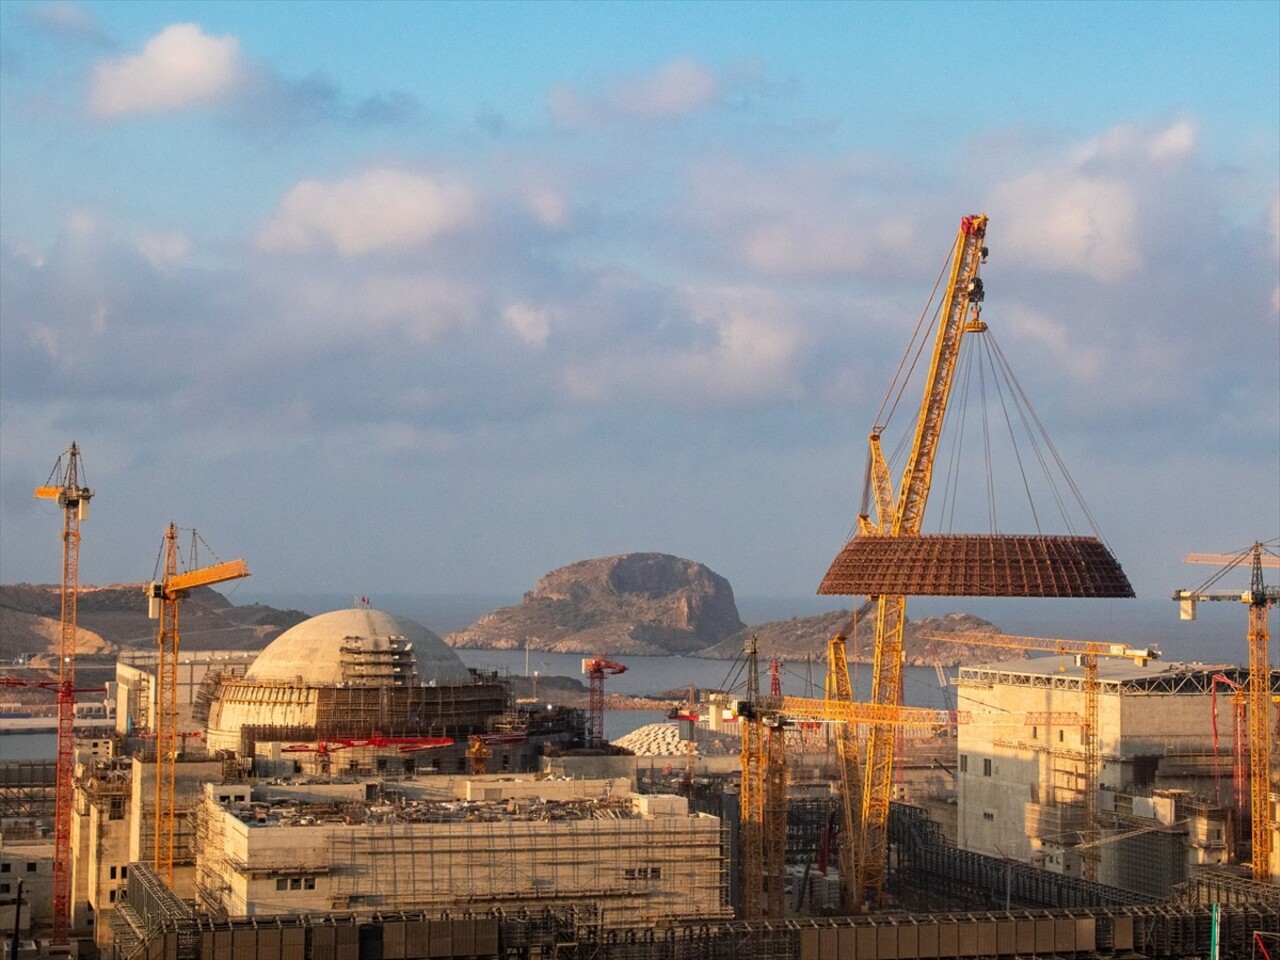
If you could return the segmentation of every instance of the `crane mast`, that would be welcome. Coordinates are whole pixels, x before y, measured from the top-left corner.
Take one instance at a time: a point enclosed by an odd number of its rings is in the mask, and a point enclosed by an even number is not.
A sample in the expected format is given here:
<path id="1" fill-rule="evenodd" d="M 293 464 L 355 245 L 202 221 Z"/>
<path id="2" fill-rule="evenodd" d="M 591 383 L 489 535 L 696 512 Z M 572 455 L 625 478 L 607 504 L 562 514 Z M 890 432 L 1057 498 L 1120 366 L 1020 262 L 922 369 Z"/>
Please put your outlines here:
<path id="1" fill-rule="evenodd" d="M 80 484 L 83 472 L 78 446 L 73 441 L 64 455 L 59 457 L 47 482 L 33 492 L 36 498 L 54 500 L 63 511 L 63 551 L 57 709 L 57 748 L 55 786 L 55 848 L 53 894 L 52 943 L 59 946 L 67 944 L 71 894 L 70 885 L 70 853 L 73 800 L 75 688 L 79 548 L 81 537 L 78 525 L 87 518 L 88 504 L 94 492 Z"/>
<path id="2" fill-rule="evenodd" d="M 825 699 L 786 696 L 772 693 L 767 697 L 760 696 L 755 638 L 748 639 L 746 647 L 747 677 L 745 697 L 736 700 L 713 694 L 712 705 L 725 706 L 739 720 L 741 739 L 740 833 L 739 842 L 741 911 L 744 919 L 782 919 L 785 876 L 786 790 L 785 727 L 794 721 L 834 723 L 841 757 L 843 813 L 840 853 L 842 896 L 848 910 L 856 842 L 857 728 L 862 724 L 883 723 L 893 727 L 937 727 L 950 725 L 967 715 L 924 708 L 854 702 L 845 656 L 845 636 L 837 633 L 828 644 L 828 675 Z"/>
<path id="3" fill-rule="evenodd" d="M 841 903 L 846 914 L 854 909 L 856 902 L 854 887 L 858 866 L 859 820 L 852 798 L 860 797 L 861 785 L 856 724 L 844 723 L 836 727 L 835 736 L 840 767 L 842 798 L 841 836 L 838 851 Z M 826 700 L 831 705 L 852 703 L 854 698 L 848 669 L 846 639 L 843 634 L 836 634 L 828 643 L 828 663 L 825 685 Z"/>
<path id="4" fill-rule="evenodd" d="M 1172 598 L 1182 604 L 1182 619 L 1195 619 L 1195 604 L 1200 601 L 1238 601 L 1248 605 L 1247 639 L 1249 652 L 1249 674 L 1247 686 L 1249 771 L 1251 814 L 1251 858 L 1253 878 L 1261 882 L 1271 882 L 1270 822 L 1269 818 L 1271 773 L 1272 740 L 1268 726 L 1270 713 L 1269 608 L 1280 599 L 1280 588 L 1266 587 L 1262 569 L 1280 567 L 1280 557 L 1265 552 L 1262 542 L 1255 542 L 1249 550 L 1235 555 L 1205 554 L 1190 554 L 1184 560 L 1191 563 L 1223 564 L 1224 568 L 1213 580 L 1230 569 L 1248 562 L 1250 571 L 1250 589 L 1244 592 L 1189 590 L 1177 590 Z"/>
<path id="5" fill-rule="evenodd" d="M 172 886 L 174 880 L 176 801 L 177 716 L 177 668 L 180 639 L 179 626 L 180 601 L 195 587 L 204 586 L 249 576 L 246 561 L 240 559 L 179 573 L 178 527 L 170 522 L 164 537 L 163 579 L 144 585 L 149 601 L 149 616 L 159 620 L 155 733 L 156 745 L 155 824 L 153 865 L 159 875 Z"/>
<path id="6" fill-rule="evenodd" d="M 978 269 L 986 254 L 984 242 L 988 217 L 980 214 L 963 217 L 957 237 L 945 298 L 944 317 L 937 334 L 910 457 L 905 466 L 891 523 L 883 516 L 877 517 L 879 530 L 892 536 L 918 536 L 932 479 L 932 471 L 963 334 L 986 329 L 979 318 L 983 291 Z M 876 898 L 882 888 L 887 868 L 887 828 L 894 773 L 895 732 L 891 725 L 872 724 L 868 743 L 862 794 L 857 889 L 859 898 Z M 878 596 L 872 675 L 871 702 L 884 705 L 898 705 L 901 693 L 903 632 L 905 624 L 906 596 Z M 871 437 L 873 472 L 885 477 L 877 427 Z M 882 479 L 876 483 L 878 505 L 890 501 Z"/>

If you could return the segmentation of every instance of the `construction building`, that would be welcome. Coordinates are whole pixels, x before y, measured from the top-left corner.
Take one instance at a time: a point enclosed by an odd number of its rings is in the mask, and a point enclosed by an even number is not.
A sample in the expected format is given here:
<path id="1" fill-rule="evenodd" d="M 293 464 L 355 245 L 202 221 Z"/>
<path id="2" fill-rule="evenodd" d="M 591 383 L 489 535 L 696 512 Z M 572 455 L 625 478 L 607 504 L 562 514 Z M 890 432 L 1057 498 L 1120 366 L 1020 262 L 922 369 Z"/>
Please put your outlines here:
<path id="1" fill-rule="evenodd" d="M 116 665 L 115 696 L 115 729 L 118 734 L 127 735 L 156 729 L 158 651 L 152 650 L 122 650 Z M 188 733 L 196 731 L 192 719 L 192 710 L 208 675 L 243 674 L 258 656 L 259 651 L 238 651 L 199 651 L 182 654 L 175 668 L 175 693 L 180 729 Z"/>
<path id="2" fill-rule="evenodd" d="M 364 607 L 323 614 L 289 629 L 260 653 L 214 652 L 182 657 L 177 664 L 178 718 L 173 793 L 171 886 L 180 898 L 195 898 L 198 850 L 193 812 L 204 802 L 206 785 L 231 785 L 247 778 L 381 779 L 411 786 L 415 778 L 469 770 L 468 746 L 479 737 L 489 744 L 491 770 L 515 772 L 535 771 L 544 750 L 559 751 L 582 738 L 583 714 L 572 710 L 512 711 L 506 686 L 496 675 L 472 672 L 434 633 L 410 621 Z M 111 918 L 127 891 L 130 864 L 156 862 L 161 810 L 157 809 L 156 750 L 157 657 L 131 654 L 117 665 L 117 738 L 79 743 L 72 834 L 72 929 L 108 948 L 118 925 Z M 367 784 L 335 786 L 333 795 L 364 802 Z"/>
<path id="3" fill-rule="evenodd" d="M 533 780 L 492 775 L 476 778 L 435 777 L 412 783 L 367 782 L 257 786 L 209 785 L 198 813 L 197 896 L 202 910 L 211 917 L 313 914 L 345 910 L 452 910 L 500 905 L 512 909 L 559 905 L 594 906 L 618 922 L 728 919 L 727 866 L 718 817 L 690 813 L 684 797 L 633 794 L 627 780 Z"/>
<path id="4" fill-rule="evenodd" d="M 1212 686 L 1215 675 L 1243 683 L 1248 672 L 1233 666 L 1105 659 L 1098 662 L 1097 711 L 1098 767 L 1093 780 L 1097 788 L 1098 832 L 1092 844 L 1099 858 L 1098 881 L 1163 897 L 1195 867 L 1236 863 L 1249 826 L 1231 798 L 1233 721 L 1230 709 L 1219 712 L 1215 742 Z M 1084 667 L 1072 656 L 1048 656 L 961 667 L 957 682 L 958 706 L 970 714 L 969 722 L 959 724 L 957 748 L 957 843 L 969 851 L 1031 863 L 1050 872 L 1082 876 L 1082 838 L 1087 836 L 1085 793 L 1089 783 L 1081 719 L 1087 713 Z M 1280 671 L 1272 671 L 1271 688 L 1280 694 Z"/>

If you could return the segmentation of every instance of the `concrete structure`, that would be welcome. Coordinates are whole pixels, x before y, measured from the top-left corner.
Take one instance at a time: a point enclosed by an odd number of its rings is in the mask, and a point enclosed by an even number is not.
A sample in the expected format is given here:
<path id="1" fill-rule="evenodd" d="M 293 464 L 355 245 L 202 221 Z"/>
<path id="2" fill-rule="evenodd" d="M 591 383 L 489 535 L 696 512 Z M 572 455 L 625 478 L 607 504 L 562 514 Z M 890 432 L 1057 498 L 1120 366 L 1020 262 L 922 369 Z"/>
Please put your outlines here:
<path id="1" fill-rule="evenodd" d="M 232 752 L 245 759 L 255 756 L 259 742 L 312 742 L 367 737 L 464 737 L 488 731 L 491 719 L 507 710 L 507 690 L 493 675 L 473 674 L 435 634 L 418 624 L 370 608 L 328 612 L 292 627 L 271 643 L 242 675 L 230 672 L 211 679 L 208 710 L 195 709 L 195 720 L 207 720 L 207 750 Z"/>
<path id="2" fill-rule="evenodd" d="M 7 920 L 8 926 L 0 926 L 0 944 L 8 944 L 16 920 L 20 921 L 20 931 L 26 933 L 32 925 L 38 926 L 50 922 L 52 897 L 54 846 L 51 841 L 26 839 L 12 840 L 0 835 L 0 918 Z M 21 882 L 21 901 L 18 896 Z M 16 917 L 14 910 L 21 911 Z"/>
<path id="3" fill-rule="evenodd" d="M 179 665 L 179 730 L 204 734 L 182 741 L 176 770 L 173 892 L 181 899 L 194 899 L 197 848 L 191 812 L 202 803 L 207 785 L 230 800 L 248 789 L 236 784 L 247 774 L 280 779 L 275 797 L 364 804 L 369 784 L 354 778 L 386 778 L 373 793 L 424 796 L 448 779 L 438 774 L 465 772 L 469 736 L 480 733 L 489 738 L 491 771 L 535 771 L 545 746 L 564 747 L 581 734 L 581 712 L 568 710 L 509 711 L 507 687 L 491 674 L 473 674 L 443 642 L 421 625 L 364 608 L 321 615 L 286 631 L 262 653 L 219 652 L 183 657 Z M 115 910 L 125 895 L 129 863 L 153 862 L 156 820 L 154 763 L 155 655 L 135 654 L 117 665 L 118 729 L 115 739 L 81 740 L 72 837 L 73 930 L 105 948 L 112 943 Z M 337 778 L 323 785 L 289 783 L 293 778 Z M 446 749 L 418 749 L 428 739 L 449 743 Z"/>
<path id="4" fill-rule="evenodd" d="M 138 757 L 92 759 L 78 766 L 72 832 L 72 930 L 92 937 L 99 948 L 109 947 L 112 937 L 111 915 L 125 894 L 130 862 L 153 862 L 155 835 L 155 760 Z M 182 897 L 191 897 L 195 858 L 190 810 L 203 796 L 205 784 L 222 779 L 223 763 L 202 757 L 183 758 L 177 765 L 175 775 L 175 891 Z"/>
<path id="5" fill-rule="evenodd" d="M 726 860 L 718 817 L 689 813 L 686 800 L 672 795 L 633 795 L 626 780 L 526 780 L 489 776 L 478 778 L 435 777 L 396 786 L 394 798 L 387 796 L 390 785 L 375 783 L 245 787 L 209 785 L 200 813 L 196 888 L 202 908 L 215 917 L 323 913 L 336 910 L 388 911 L 593 904 L 618 923 L 729 918 Z M 364 796 L 381 793 L 381 802 L 365 803 Z"/>
<path id="6" fill-rule="evenodd" d="M 1214 672 L 1244 680 L 1240 667 L 1151 661 L 1139 666 L 1124 660 L 1099 660 L 1100 807 L 1104 838 L 1148 827 L 1147 833 L 1100 846 L 1100 882 L 1123 885 L 1154 870 L 1174 871 L 1165 882 L 1177 882 L 1176 868 L 1231 860 L 1229 798 L 1214 802 L 1214 753 L 1210 684 Z M 972 713 L 972 721 L 959 725 L 957 766 L 958 844 L 965 849 L 1032 862 L 1052 871 L 1079 877 L 1082 857 L 1076 848 L 1083 825 L 1084 758 L 1080 720 L 1085 714 L 1083 669 L 1072 656 L 1052 656 L 962 667 L 957 681 L 959 705 Z M 1225 794 L 1230 792 L 1232 731 L 1230 709 L 1218 709 L 1218 770 L 1225 772 Z M 1280 671 L 1274 671 L 1273 686 L 1280 686 Z M 1177 843 L 1177 854 L 1170 853 L 1168 843 Z"/>
<path id="7" fill-rule="evenodd" d="M 155 676 L 158 654 L 154 649 L 124 651 L 117 662 L 115 689 L 115 731 L 123 736 L 153 731 L 155 726 L 156 697 Z M 178 731 L 194 730 L 192 718 L 194 707 L 205 690 L 206 678 L 223 674 L 243 674 L 258 656 L 258 651 L 198 651 L 190 653 L 181 653 L 176 667 L 178 720 Z"/>

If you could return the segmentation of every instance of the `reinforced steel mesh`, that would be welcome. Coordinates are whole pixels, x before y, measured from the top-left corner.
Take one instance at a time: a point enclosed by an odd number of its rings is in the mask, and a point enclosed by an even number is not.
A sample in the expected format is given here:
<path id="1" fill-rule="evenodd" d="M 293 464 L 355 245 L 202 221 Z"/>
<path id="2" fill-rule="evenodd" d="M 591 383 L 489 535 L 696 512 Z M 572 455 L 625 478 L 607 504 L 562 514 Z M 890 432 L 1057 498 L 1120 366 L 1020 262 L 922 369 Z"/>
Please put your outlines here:
<path id="1" fill-rule="evenodd" d="M 1134 597 L 1134 591 L 1118 562 L 1103 543 L 1095 537 L 995 535 L 924 535 L 916 536 L 857 536 L 848 541 L 828 570 L 816 593 L 826 595 L 1048 597 L 1095 598 Z"/>

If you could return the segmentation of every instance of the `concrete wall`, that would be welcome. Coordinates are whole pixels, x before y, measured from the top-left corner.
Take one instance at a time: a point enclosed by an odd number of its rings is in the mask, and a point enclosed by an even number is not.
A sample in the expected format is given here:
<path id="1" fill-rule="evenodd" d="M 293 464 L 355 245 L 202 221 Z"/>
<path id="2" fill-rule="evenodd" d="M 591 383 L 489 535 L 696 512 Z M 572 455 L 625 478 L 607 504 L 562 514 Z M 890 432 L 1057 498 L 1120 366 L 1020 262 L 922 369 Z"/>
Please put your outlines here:
<path id="1" fill-rule="evenodd" d="M 28 921 L 37 926 L 49 923 L 52 915 L 53 861 L 54 853 L 52 844 L 46 841 L 33 842 L 21 841 L 7 843 L 0 840 L 0 901 L 16 898 L 19 881 L 23 883 L 23 899 L 29 904 Z M 13 931 L 11 926 L 8 931 L 0 931 L 0 942 L 8 943 L 3 933 Z"/>
<path id="2" fill-rule="evenodd" d="M 1080 725 L 1029 723 L 1027 714 L 1040 712 L 1085 714 L 1083 690 L 1006 684 L 991 685 L 963 680 L 957 685 L 961 708 L 971 711 L 972 722 L 959 725 L 957 768 L 957 845 L 980 853 L 1034 862 L 1056 872 L 1080 875 L 1079 857 L 1072 848 L 1078 823 L 1071 821 L 1071 811 L 1050 810 L 1052 803 L 1082 805 L 1085 770 L 1079 755 L 1084 751 Z M 1211 740 L 1209 695 L 1189 694 L 1108 693 L 1105 689 L 1099 696 L 1100 788 L 1132 790 L 1140 769 L 1134 758 L 1184 750 L 1202 750 Z M 1045 818 L 1046 836 L 1038 840 L 1024 835 L 1029 810 Z M 1218 719 L 1221 748 L 1230 754 L 1230 710 L 1220 706 Z M 1120 855 L 1114 847 L 1101 847 L 1104 872 L 1107 860 Z M 1062 817 L 1061 838 L 1050 837 L 1055 817 Z M 1072 752 L 1076 756 L 1053 756 L 1054 749 Z"/>
<path id="3" fill-rule="evenodd" d="M 193 760 L 178 762 L 175 769 L 175 864 L 189 863 L 195 860 L 194 835 L 191 812 L 194 806 L 203 802 L 206 785 L 222 779 L 221 761 Z M 156 766 L 154 762 L 134 757 L 131 768 L 131 792 L 129 808 L 129 859 L 154 862 L 156 827 Z M 190 883 L 191 870 L 175 874 L 175 893 L 181 898 L 189 900 L 193 895 Z"/>

